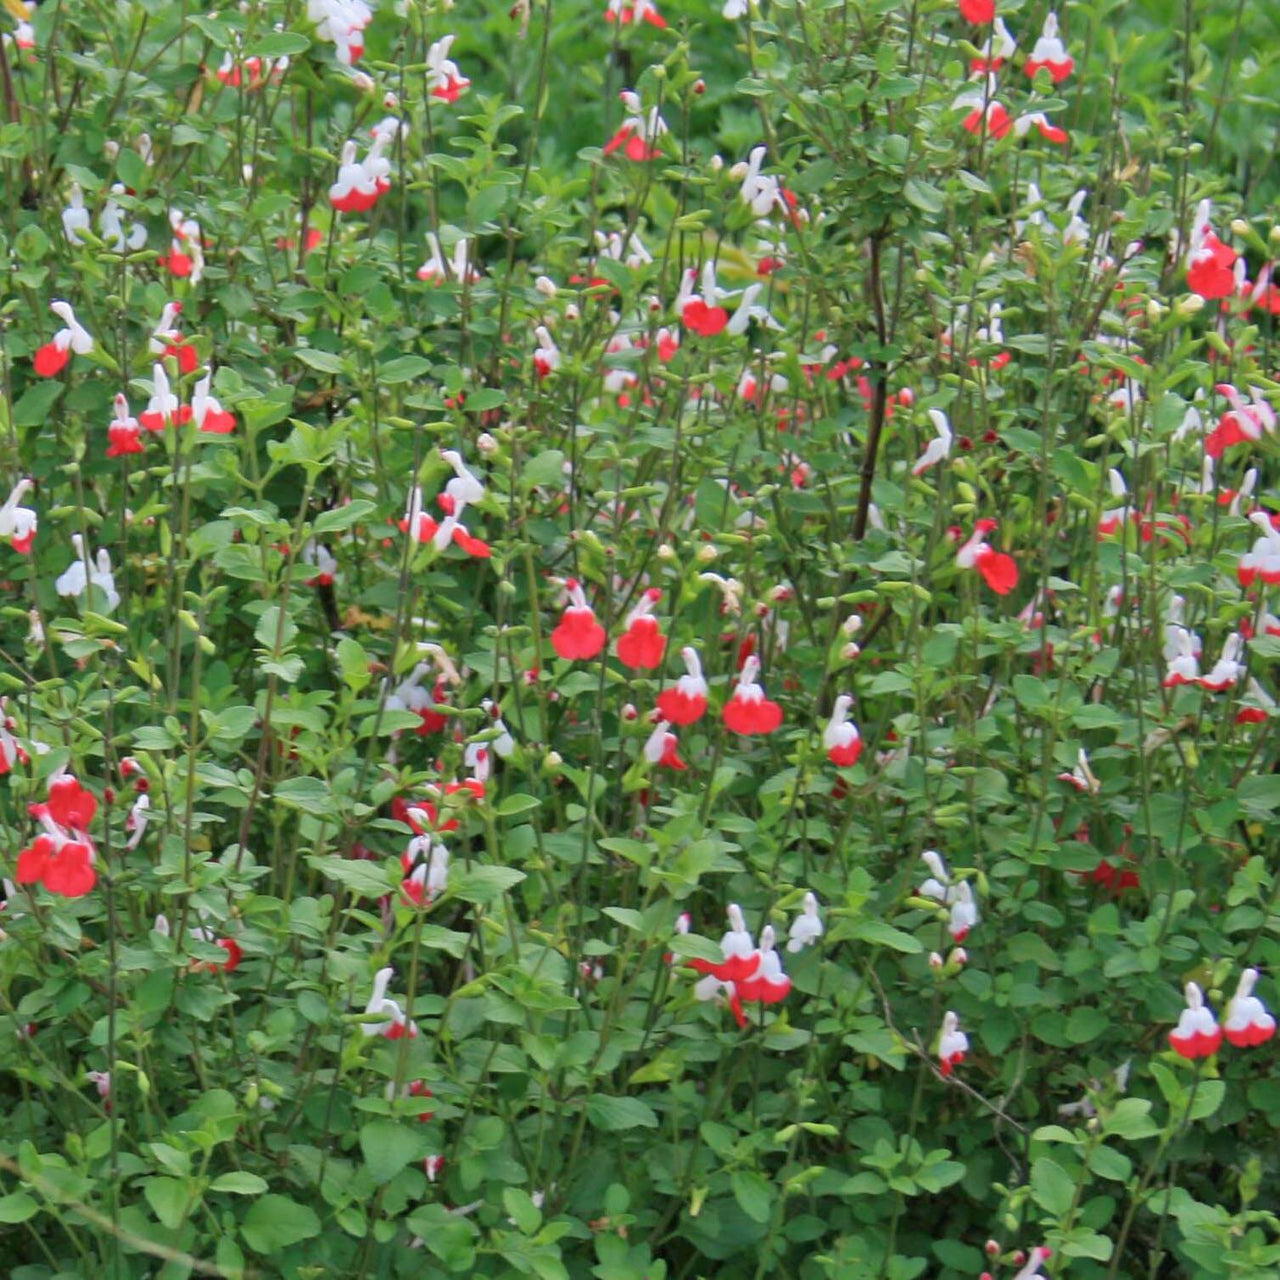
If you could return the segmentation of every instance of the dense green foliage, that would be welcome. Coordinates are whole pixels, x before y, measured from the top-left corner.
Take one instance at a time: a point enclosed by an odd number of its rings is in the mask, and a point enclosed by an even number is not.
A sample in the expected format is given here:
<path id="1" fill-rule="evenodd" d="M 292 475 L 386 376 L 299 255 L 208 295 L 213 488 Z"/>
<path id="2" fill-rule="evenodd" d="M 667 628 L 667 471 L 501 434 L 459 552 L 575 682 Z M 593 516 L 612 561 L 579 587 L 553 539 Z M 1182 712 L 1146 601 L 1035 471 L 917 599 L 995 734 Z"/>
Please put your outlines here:
<path id="1" fill-rule="evenodd" d="M 0 872 L 0 1261 L 14 1279 L 177 1276 L 913 1277 L 1268 1278 L 1280 1270 L 1277 1042 L 1187 1056 L 1169 1043 L 1192 982 L 1224 1022 L 1243 970 L 1275 1004 L 1280 912 L 1273 661 L 1280 657 L 1274 503 L 1277 133 L 1280 12 L 1223 0 L 1063 5 L 1070 74 L 1026 70 L 1047 6 L 1000 6 L 1018 49 L 996 72 L 1000 118 L 971 67 L 990 31 L 938 0 L 767 0 L 730 18 L 708 0 L 659 0 L 664 26 L 581 0 L 476 7 L 379 0 L 354 57 L 346 0 L 270 0 L 198 13 L 158 0 L 43 0 L 28 22 L 4 0 L 0 98 L 0 491 L 32 480 L 0 514 Z M 699 655 L 711 702 L 704 717 L 654 729 L 689 646 Z M 720 935 L 731 903 L 744 910 L 752 958 L 727 989 Z M 1187 270 L 1206 243 L 1245 283 L 1207 292 Z M 791 984 L 755 985 L 770 927 Z M 742 689 L 757 662 L 780 726 Z M 950 880 L 925 893 L 924 850 L 941 852 Z M 666 650 L 636 659 L 647 643 L 646 591 Z M 811 892 L 824 932 L 792 931 Z"/>

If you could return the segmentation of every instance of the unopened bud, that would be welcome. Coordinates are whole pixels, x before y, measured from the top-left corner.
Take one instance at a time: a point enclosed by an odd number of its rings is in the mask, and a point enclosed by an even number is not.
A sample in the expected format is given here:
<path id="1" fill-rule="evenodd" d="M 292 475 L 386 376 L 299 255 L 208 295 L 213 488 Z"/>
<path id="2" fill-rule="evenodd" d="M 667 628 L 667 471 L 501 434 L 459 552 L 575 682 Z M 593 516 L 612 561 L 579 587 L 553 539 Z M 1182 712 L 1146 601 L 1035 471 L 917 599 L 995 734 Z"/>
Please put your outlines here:
<path id="1" fill-rule="evenodd" d="M 535 280 L 535 288 L 539 293 L 548 298 L 552 298 L 556 295 L 557 289 L 555 283 L 547 275 L 539 275 Z"/>
<path id="2" fill-rule="evenodd" d="M 693 92 L 697 95 L 701 95 L 705 93 L 706 87 L 705 81 L 700 78 L 693 83 Z"/>
<path id="3" fill-rule="evenodd" d="M 713 154 L 709 162 L 709 166 L 713 174 L 719 174 L 723 168 L 723 159 L 717 154 Z"/>
<path id="4" fill-rule="evenodd" d="M 966 949 L 960 947 L 956 947 L 950 952 L 947 963 L 958 966 L 962 966 L 967 963 L 968 958 Z"/>
<path id="5" fill-rule="evenodd" d="M 384 96 L 382 102 L 384 109 L 388 111 L 397 111 L 399 108 L 399 100 L 397 96 L 394 92 L 388 91 Z"/>
<path id="6" fill-rule="evenodd" d="M 1146 307 L 1146 315 L 1149 322 L 1155 325 L 1164 314 L 1166 310 L 1157 298 L 1150 298 Z"/>
<path id="7" fill-rule="evenodd" d="M 352 74 L 351 79 L 355 88 L 361 92 L 366 93 L 370 93 L 374 91 L 375 87 L 375 83 L 372 77 L 368 74 L 362 71 L 357 71 Z"/>
<path id="8" fill-rule="evenodd" d="M 579 308 L 574 304 L 569 304 L 565 309 L 565 319 L 569 322 L 574 322 L 578 320 L 580 315 Z"/>
<path id="9" fill-rule="evenodd" d="M 549 775 L 553 775 L 559 772 L 563 764 L 563 757 L 556 750 L 550 750 L 545 756 L 543 762 L 543 772 Z"/>
<path id="10" fill-rule="evenodd" d="M 104 143 L 103 149 L 105 157 L 110 160 L 116 159 L 120 151 L 120 144 L 116 141 L 112 139 L 108 139 Z"/>
<path id="11" fill-rule="evenodd" d="M 662 303 L 660 299 L 655 296 L 651 295 L 646 303 L 651 314 L 656 314 L 662 310 Z"/>
<path id="12" fill-rule="evenodd" d="M 939 952 L 933 950 L 928 957 L 928 964 L 930 968 L 936 971 L 941 970 L 944 964 L 943 958 Z"/>
<path id="13" fill-rule="evenodd" d="M 1178 301 L 1176 308 L 1177 314 L 1181 317 L 1189 317 L 1197 314 L 1205 307 L 1205 299 L 1197 294 L 1189 294 Z"/>
<path id="14" fill-rule="evenodd" d="M 1280 225 L 1275 225 L 1270 229 L 1269 238 L 1273 244 L 1280 245 Z"/>
<path id="15" fill-rule="evenodd" d="M 625 703 L 622 709 L 622 718 L 629 722 L 635 721 L 638 715 L 638 711 L 634 704 L 630 703 Z"/>
<path id="16" fill-rule="evenodd" d="M 840 652 L 843 660 L 848 661 L 852 661 L 859 657 L 861 650 L 860 646 L 852 641 L 843 646 Z"/>
<path id="17" fill-rule="evenodd" d="M 913 405 L 915 401 L 915 392 L 910 388 L 902 388 L 898 393 L 898 398 L 899 404 L 905 407 L 909 407 Z"/>
<path id="18" fill-rule="evenodd" d="M 997 1256 L 1000 1251 L 1000 1247 L 997 1241 L 993 1239 L 988 1239 L 984 1245 L 984 1249 L 988 1256 Z"/>
<path id="19" fill-rule="evenodd" d="M 676 553 L 674 548 L 670 544 L 664 543 L 658 547 L 656 552 L 657 558 L 665 563 L 673 563 L 676 559 Z"/>
<path id="20" fill-rule="evenodd" d="M 728 176 L 731 180 L 740 182 L 747 176 L 748 170 L 747 162 L 739 161 L 730 168 Z"/>
<path id="21" fill-rule="evenodd" d="M 1248 222 L 1241 218 L 1236 218 L 1230 223 L 1231 230 L 1236 236 L 1245 237 L 1249 235 L 1251 228 Z"/>
<path id="22" fill-rule="evenodd" d="M 704 544 L 698 550 L 697 555 L 697 559 L 700 563 L 709 564 L 715 561 L 718 557 L 718 550 L 711 544 Z"/>
<path id="23" fill-rule="evenodd" d="M 500 446 L 497 440 L 489 433 L 485 432 L 478 437 L 476 443 L 478 451 L 485 457 L 491 457 L 498 452 Z"/>

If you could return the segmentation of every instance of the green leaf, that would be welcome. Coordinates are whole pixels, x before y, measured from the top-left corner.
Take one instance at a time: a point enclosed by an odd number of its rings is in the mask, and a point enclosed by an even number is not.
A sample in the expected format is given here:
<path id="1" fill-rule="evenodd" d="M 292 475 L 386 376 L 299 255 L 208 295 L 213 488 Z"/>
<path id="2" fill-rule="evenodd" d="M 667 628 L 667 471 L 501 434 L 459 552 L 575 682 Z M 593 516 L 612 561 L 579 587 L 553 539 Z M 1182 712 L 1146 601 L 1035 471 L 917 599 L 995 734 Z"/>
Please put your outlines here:
<path id="1" fill-rule="evenodd" d="M 487 904 L 525 879 L 525 873 L 512 868 L 484 866 L 476 866 L 470 871 L 450 877 L 449 892 L 465 901 L 480 905 Z"/>
<path id="2" fill-rule="evenodd" d="M 1033 1162 L 1030 1177 L 1031 1196 L 1042 1209 L 1060 1219 L 1068 1215 L 1075 1196 L 1075 1182 L 1059 1164 L 1047 1157 L 1041 1157 Z"/>
<path id="3" fill-rule="evenodd" d="M 600 1094 L 593 1094 L 586 1101 L 586 1115 L 593 1126 L 604 1131 L 621 1131 L 639 1127 L 657 1128 L 659 1124 L 657 1113 L 646 1104 L 633 1097 L 616 1097 Z"/>
<path id="4" fill-rule="evenodd" d="M 848 936 L 861 941 L 889 948 L 904 954 L 915 954 L 924 950 L 923 945 L 913 936 L 888 924 L 884 921 L 873 917 L 865 917 L 853 921 L 848 930 Z"/>
<path id="5" fill-rule="evenodd" d="M 505 798 L 495 810 L 498 817 L 507 817 L 526 812 L 539 807 L 542 803 L 538 798 L 522 793 L 515 793 Z"/>
<path id="6" fill-rule="evenodd" d="M 920 179 L 908 178 L 904 185 L 903 194 L 908 202 L 923 211 L 935 214 L 943 211 L 945 204 L 941 193 L 932 185 Z"/>
<path id="7" fill-rule="evenodd" d="M 171 1230 L 176 1230 L 185 1218 L 191 1198 L 189 1187 L 184 1179 L 169 1177 L 155 1177 L 147 1180 L 143 1188 L 145 1197 L 162 1225 Z"/>
<path id="8" fill-rule="evenodd" d="M 333 374 L 347 373 L 347 366 L 340 355 L 314 348 L 297 348 L 291 354 L 304 364 L 317 371 Z"/>
<path id="9" fill-rule="evenodd" d="M 303 776 L 283 780 L 276 786 L 274 795 L 277 800 L 291 807 L 311 813 L 331 813 L 335 810 L 328 784 L 318 778 L 311 776 Z"/>
<path id="10" fill-rule="evenodd" d="M 394 358 L 377 367 L 377 377 L 380 384 L 389 385 L 407 382 L 422 378 L 431 369 L 431 362 L 420 356 L 411 354 Z"/>
<path id="11" fill-rule="evenodd" d="M 0 1223 L 18 1224 L 27 1221 L 39 1211 L 39 1205 L 36 1200 L 25 1192 L 16 1192 L 0 1198 Z"/>
<path id="12" fill-rule="evenodd" d="M 1104 1120 L 1103 1127 L 1104 1134 L 1132 1141 L 1153 1136 L 1159 1132 L 1159 1128 L 1150 1115 L 1151 1101 L 1139 1098 L 1123 1098 L 1117 1102 L 1111 1114 Z"/>
<path id="13" fill-rule="evenodd" d="M 1225 1097 L 1226 1089 L 1225 1082 L 1219 1079 L 1200 1079 L 1190 1110 L 1189 1120 L 1203 1119 L 1213 1115 L 1220 1107 Z"/>
<path id="14" fill-rule="evenodd" d="M 244 1171 L 233 1171 L 219 1176 L 210 1185 L 210 1191 L 244 1195 L 259 1195 L 267 1191 L 269 1185 L 266 1180 L 257 1175 Z"/>
<path id="15" fill-rule="evenodd" d="M 264 58 L 294 57 L 306 51 L 311 43 L 308 37 L 300 33 L 289 31 L 271 33 L 259 40 L 246 51 L 246 56 L 254 56 Z"/>
<path id="16" fill-rule="evenodd" d="M 360 1130 L 360 1145 L 366 1167 L 375 1183 L 381 1185 L 391 1180 L 412 1161 L 427 1154 L 425 1143 L 415 1124 L 379 1119 L 365 1124 Z"/>
<path id="17" fill-rule="evenodd" d="M 552 449 L 538 454 L 523 465 L 518 475 L 519 482 L 523 488 L 529 489 L 539 486 L 559 487 L 564 482 L 563 465 L 566 457 L 562 451 Z"/>
<path id="18" fill-rule="evenodd" d="M 365 499 L 356 499 L 348 503 L 322 512 L 313 523 L 313 533 L 318 536 L 349 528 L 375 511 L 375 504 Z"/>
<path id="19" fill-rule="evenodd" d="M 502 1194 L 503 1204 L 508 1214 L 522 1233 L 527 1236 L 535 1235 L 542 1223 L 542 1213 L 527 1192 L 517 1188 L 509 1187 L 504 1189 Z"/>
<path id="20" fill-rule="evenodd" d="M 319 1235 L 321 1231 L 321 1222 L 314 1210 L 281 1195 L 267 1194 L 251 1206 L 241 1226 L 241 1234 L 254 1252 L 267 1255 L 279 1252 L 292 1245 Z"/>
<path id="21" fill-rule="evenodd" d="M 334 855 L 307 857 L 308 865 L 328 878 L 336 881 L 358 896 L 370 898 L 378 898 L 395 892 L 397 887 L 391 880 L 381 864 L 363 859 L 345 859 Z"/>
<path id="22" fill-rule="evenodd" d="M 757 1172 L 750 1170 L 733 1170 L 730 1179 L 733 1194 L 739 1206 L 746 1215 L 754 1221 L 763 1224 L 768 1222 L 771 1215 L 774 1191 L 772 1184 Z"/>

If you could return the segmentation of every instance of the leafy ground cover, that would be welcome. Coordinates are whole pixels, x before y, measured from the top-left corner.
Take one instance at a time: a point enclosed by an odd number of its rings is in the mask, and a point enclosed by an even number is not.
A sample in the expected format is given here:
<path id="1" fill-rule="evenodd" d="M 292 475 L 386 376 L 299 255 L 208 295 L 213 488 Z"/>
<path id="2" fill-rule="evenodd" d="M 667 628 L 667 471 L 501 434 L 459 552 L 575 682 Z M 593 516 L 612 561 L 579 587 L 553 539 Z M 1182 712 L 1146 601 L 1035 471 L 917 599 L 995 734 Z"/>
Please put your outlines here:
<path id="1" fill-rule="evenodd" d="M 1244 3 L 1036 4 L 656 0 L 470 5 L 314 0 L 222 6 L 5 1 L 0 59 L 0 403 L 1 513 L 0 1255 L 14 1279 L 151 1276 L 929 1277 L 1272 1277 L 1280 1266 L 1274 1002 L 1280 907 L 1275 739 L 1280 517 L 1276 507 L 1276 14 Z"/>

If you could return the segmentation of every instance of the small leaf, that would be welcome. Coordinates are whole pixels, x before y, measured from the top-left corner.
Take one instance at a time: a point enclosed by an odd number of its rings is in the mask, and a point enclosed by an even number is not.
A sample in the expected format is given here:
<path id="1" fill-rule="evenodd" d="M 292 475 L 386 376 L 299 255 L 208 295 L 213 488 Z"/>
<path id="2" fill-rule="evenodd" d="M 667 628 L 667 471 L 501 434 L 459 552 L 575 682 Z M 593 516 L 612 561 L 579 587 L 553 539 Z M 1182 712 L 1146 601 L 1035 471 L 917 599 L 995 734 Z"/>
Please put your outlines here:
<path id="1" fill-rule="evenodd" d="M 318 1236 L 321 1231 L 321 1221 L 313 1210 L 281 1195 L 267 1194 L 254 1203 L 249 1210 L 241 1226 L 241 1234 L 254 1251 L 261 1254 L 273 1254 L 304 1240 Z"/>
<path id="2" fill-rule="evenodd" d="M 267 1191 L 269 1184 L 260 1176 L 244 1171 L 231 1171 L 216 1178 L 210 1186 L 211 1191 L 243 1195 L 259 1195 Z"/>
<path id="3" fill-rule="evenodd" d="M 388 1182 L 412 1161 L 426 1154 L 425 1144 L 417 1129 L 412 1124 L 380 1119 L 365 1124 L 360 1130 L 360 1145 L 366 1167 L 377 1185 Z"/>
<path id="4" fill-rule="evenodd" d="M 604 1131 L 620 1131 L 639 1127 L 657 1128 L 659 1123 L 657 1113 L 646 1104 L 633 1097 L 613 1097 L 601 1094 L 593 1094 L 586 1101 L 586 1114 L 593 1126 Z"/>

